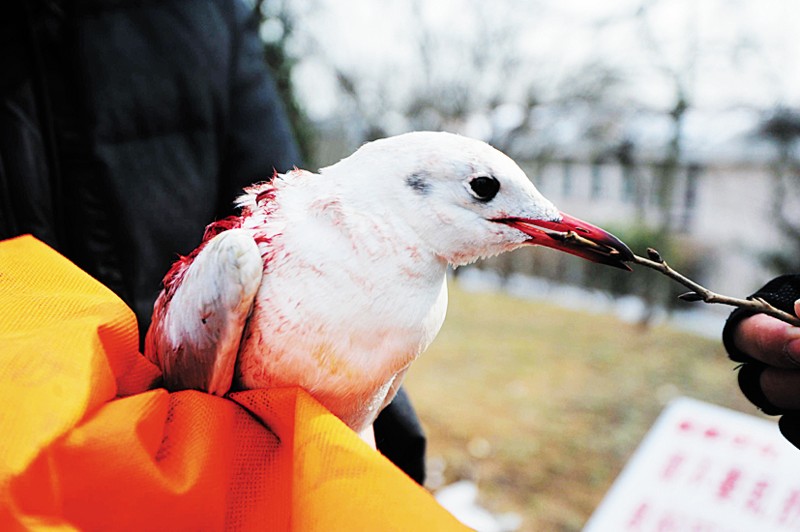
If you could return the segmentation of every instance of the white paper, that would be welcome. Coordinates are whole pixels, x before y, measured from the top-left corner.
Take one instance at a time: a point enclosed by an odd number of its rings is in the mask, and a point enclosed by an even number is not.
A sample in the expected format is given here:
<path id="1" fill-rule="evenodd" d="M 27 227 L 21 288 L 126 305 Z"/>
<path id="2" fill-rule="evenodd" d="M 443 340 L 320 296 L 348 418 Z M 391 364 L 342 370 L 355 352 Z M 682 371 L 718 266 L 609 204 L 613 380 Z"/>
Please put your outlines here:
<path id="1" fill-rule="evenodd" d="M 586 526 L 583 532 L 652 531 L 739 532 L 800 530 L 800 451 L 783 438 L 774 422 L 688 398 L 678 398 L 666 408 L 642 442 Z"/>

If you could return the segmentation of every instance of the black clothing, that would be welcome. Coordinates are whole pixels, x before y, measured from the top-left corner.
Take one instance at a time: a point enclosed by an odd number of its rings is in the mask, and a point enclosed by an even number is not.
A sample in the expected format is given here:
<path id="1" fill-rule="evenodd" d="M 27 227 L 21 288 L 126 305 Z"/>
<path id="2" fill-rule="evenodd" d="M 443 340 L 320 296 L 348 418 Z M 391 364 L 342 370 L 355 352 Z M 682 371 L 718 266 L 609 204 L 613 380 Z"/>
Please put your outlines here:
<path id="1" fill-rule="evenodd" d="M 0 7 L 0 57 L 4 69 L 0 98 L 0 239 L 31 232 L 110 288 L 135 310 L 142 336 L 146 330 L 162 277 L 179 254 L 187 254 L 199 243 L 205 224 L 232 212 L 232 202 L 243 187 L 299 164 L 299 155 L 277 93 L 263 61 L 263 47 L 256 34 L 251 10 L 243 2 L 218 0 L 105 1 L 24 1 L 11 2 Z"/>
<path id="2" fill-rule="evenodd" d="M 383 454 L 404 471 L 407 475 L 420 484 L 424 484 L 426 471 L 424 459 L 426 451 L 426 439 L 424 431 L 413 407 L 403 387 L 401 387 L 390 405 L 381 412 L 374 424 L 376 446 Z"/>

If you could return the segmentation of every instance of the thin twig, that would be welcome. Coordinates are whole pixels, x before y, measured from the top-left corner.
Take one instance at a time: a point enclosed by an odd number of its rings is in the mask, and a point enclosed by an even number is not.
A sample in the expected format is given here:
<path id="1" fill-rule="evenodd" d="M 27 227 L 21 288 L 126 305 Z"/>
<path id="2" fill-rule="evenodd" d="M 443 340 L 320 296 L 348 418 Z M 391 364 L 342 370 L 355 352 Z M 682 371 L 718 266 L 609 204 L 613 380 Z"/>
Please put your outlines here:
<path id="1" fill-rule="evenodd" d="M 711 291 L 681 274 L 669 266 L 655 249 L 647 249 L 650 259 L 635 255 L 631 262 L 657 271 L 676 281 L 692 291 L 678 296 L 685 301 L 702 301 L 706 303 L 714 303 L 738 307 L 769 315 L 795 326 L 800 326 L 800 318 L 776 308 L 761 298 L 742 299 L 721 295 Z"/>

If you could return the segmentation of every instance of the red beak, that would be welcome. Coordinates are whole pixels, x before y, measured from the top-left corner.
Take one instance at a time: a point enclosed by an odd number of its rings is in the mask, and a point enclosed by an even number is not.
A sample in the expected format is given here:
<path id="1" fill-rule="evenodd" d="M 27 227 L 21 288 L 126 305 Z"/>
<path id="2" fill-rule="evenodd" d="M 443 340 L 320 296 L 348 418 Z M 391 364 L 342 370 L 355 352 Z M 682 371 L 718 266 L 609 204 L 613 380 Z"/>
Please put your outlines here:
<path id="1" fill-rule="evenodd" d="M 610 233 L 593 225 L 561 212 L 561 221 L 548 221 L 519 218 L 507 218 L 493 221 L 503 223 L 521 231 L 530 237 L 527 243 L 549 247 L 578 256 L 587 260 L 631 271 L 630 267 L 625 263 L 633 260 L 633 253 L 624 243 Z"/>

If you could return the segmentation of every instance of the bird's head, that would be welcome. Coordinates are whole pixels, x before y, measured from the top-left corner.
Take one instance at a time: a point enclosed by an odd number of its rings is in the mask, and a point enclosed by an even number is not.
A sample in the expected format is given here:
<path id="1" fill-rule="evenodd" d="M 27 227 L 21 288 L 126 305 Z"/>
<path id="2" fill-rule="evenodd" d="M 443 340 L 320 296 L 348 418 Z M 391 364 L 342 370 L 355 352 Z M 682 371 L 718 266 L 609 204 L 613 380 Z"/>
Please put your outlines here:
<path id="1" fill-rule="evenodd" d="M 528 244 L 550 247 L 596 262 L 624 269 L 631 269 L 624 263 L 634 257 L 626 245 L 606 231 L 561 212 L 537 190 L 519 166 L 507 156 L 484 142 L 449 133 L 437 132 L 414 132 L 367 143 L 348 158 L 323 171 L 342 176 L 342 184 L 356 203 L 370 203 L 371 209 L 390 219 L 406 223 L 434 254 L 454 265 L 462 265 Z"/>

